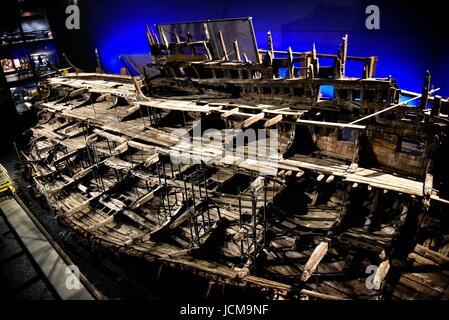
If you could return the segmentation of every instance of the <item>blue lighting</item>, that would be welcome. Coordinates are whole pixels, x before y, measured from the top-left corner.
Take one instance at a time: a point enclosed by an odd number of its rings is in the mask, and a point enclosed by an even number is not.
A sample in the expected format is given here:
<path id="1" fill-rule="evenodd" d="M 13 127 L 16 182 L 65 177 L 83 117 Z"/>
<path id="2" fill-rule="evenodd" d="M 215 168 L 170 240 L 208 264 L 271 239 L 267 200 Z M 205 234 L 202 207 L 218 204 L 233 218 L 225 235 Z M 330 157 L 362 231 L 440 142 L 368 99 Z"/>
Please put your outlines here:
<path id="1" fill-rule="evenodd" d="M 320 88 L 320 92 L 322 96 L 323 99 L 332 99 L 334 96 L 334 86 L 332 85 L 321 85 Z"/>
<path id="2" fill-rule="evenodd" d="M 277 0 L 275 10 L 265 10 L 273 5 L 272 0 L 260 0 L 257 7 L 251 0 L 230 1 L 214 3 L 204 0 L 178 1 L 174 0 L 155 1 L 135 0 L 125 4 L 118 0 L 89 1 L 89 17 L 83 21 L 89 21 L 89 29 L 92 30 L 91 41 L 99 50 L 102 64 L 106 71 L 118 73 L 122 66 L 117 57 L 121 54 L 149 53 L 149 49 L 145 34 L 145 24 L 152 26 L 157 23 L 163 23 L 252 16 L 254 27 L 259 48 L 267 48 L 266 31 L 271 30 L 275 50 L 286 50 L 289 45 L 295 51 L 310 51 L 314 42 L 318 53 L 336 54 L 342 38 L 346 32 L 349 36 L 348 56 L 379 56 L 376 75 L 381 78 L 391 76 L 397 80 L 400 88 L 417 92 L 421 91 L 426 70 L 430 71 L 432 77 L 431 84 L 441 88 L 439 95 L 449 96 L 449 63 L 447 58 L 449 51 L 449 42 L 446 34 L 434 34 L 433 30 L 411 31 L 416 30 L 416 12 L 401 7 L 401 20 L 395 16 L 396 4 L 385 1 L 378 1 L 382 8 L 382 28 L 378 30 L 367 30 L 364 25 L 366 15 L 359 1 L 349 0 L 343 2 L 322 0 L 315 1 L 301 0 Z M 361 78 L 363 65 L 348 63 L 346 70 L 347 75 Z"/>
<path id="3" fill-rule="evenodd" d="M 419 106 L 420 102 L 420 99 L 417 99 L 407 103 L 408 106 L 415 106 L 415 107 Z M 401 101 L 399 102 L 403 102 L 408 100 L 412 98 L 413 98 L 413 97 L 405 95 L 402 95 L 401 97 Z"/>

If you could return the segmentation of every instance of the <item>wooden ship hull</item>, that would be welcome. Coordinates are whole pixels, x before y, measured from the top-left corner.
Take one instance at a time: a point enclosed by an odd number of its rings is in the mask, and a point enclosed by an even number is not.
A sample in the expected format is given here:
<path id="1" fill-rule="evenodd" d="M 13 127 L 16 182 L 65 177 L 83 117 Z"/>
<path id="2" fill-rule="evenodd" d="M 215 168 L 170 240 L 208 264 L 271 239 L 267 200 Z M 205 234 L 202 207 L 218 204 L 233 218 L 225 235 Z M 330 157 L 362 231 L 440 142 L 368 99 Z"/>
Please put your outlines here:
<path id="1" fill-rule="evenodd" d="M 269 34 L 270 49 L 250 52 L 240 48 L 237 40 L 232 42 L 233 58 L 228 50 L 222 30 L 217 28 L 221 21 L 195 23 L 203 29 L 204 40 L 194 39 L 199 35 L 167 33 L 167 25 L 158 26 L 159 37 L 149 29 L 147 33 L 157 74 L 151 77 L 144 73 L 142 80 L 129 69 L 130 76 L 82 73 L 74 65 L 75 73 L 47 79 L 42 88 L 46 97 L 34 106 L 39 109 L 39 123 L 31 129 L 30 150 L 23 155 L 29 174 L 57 217 L 65 224 L 92 240 L 117 252 L 197 274 L 215 284 L 258 289 L 261 296 L 275 299 L 448 299 L 449 230 L 444 215 L 448 202 L 445 198 L 444 172 L 439 171 L 443 159 L 439 151 L 445 144 L 448 100 L 432 96 L 427 75 L 422 94 L 411 94 L 413 100 L 420 100 L 426 107 L 413 107 L 401 102 L 401 91 L 393 79 L 374 79 L 376 58 L 348 57 L 346 36 L 337 55 L 320 55 L 315 51 L 300 53 L 275 51 Z M 363 76 L 359 79 L 344 77 L 344 67 L 347 58 L 364 62 Z M 319 57 L 336 59 L 333 67 L 319 67 Z M 333 86 L 332 98 L 323 97 L 323 86 Z M 244 137 L 246 128 L 258 132 L 253 138 Z M 232 149 L 236 141 L 244 141 L 239 153 Z M 287 68 L 285 78 L 279 78 L 280 68 Z M 220 39 L 218 48 L 212 45 L 212 38 Z M 204 134 L 212 128 L 215 136 Z"/>

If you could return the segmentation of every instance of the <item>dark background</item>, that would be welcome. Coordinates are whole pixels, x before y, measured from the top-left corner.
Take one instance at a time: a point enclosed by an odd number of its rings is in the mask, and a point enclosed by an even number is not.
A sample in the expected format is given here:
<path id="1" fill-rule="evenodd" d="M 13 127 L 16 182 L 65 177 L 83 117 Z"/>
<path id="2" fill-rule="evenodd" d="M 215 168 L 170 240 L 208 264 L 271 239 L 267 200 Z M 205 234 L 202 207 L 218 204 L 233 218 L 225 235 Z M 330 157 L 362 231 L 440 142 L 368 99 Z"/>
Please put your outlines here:
<path id="1" fill-rule="evenodd" d="M 145 24 L 166 23 L 197 20 L 252 16 L 258 44 L 260 48 L 267 48 L 266 31 L 271 30 L 276 50 L 286 50 L 289 45 L 295 51 L 310 51 L 314 41 L 318 51 L 322 53 L 336 53 L 339 43 L 346 32 L 349 36 L 348 55 L 370 56 L 375 55 L 379 57 L 377 77 L 385 77 L 391 75 L 398 80 L 399 86 L 404 89 L 420 92 L 425 71 L 430 70 L 432 77 L 431 84 L 442 88 L 438 94 L 449 96 L 449 61 L 449 32 L 447 32 L 449 20 L 449 10 L 446 10 L 444 1 L 396 1 L 374 0 L 367 1 L 345 0 L 338 1 L 328 0 L 260 0 L 256 1 L 242 0 L 217 1 L 205 0 L 126 0 L 41 0 L 39 1 L 25 1 L 19 6 L 28 7 L 42 7 L 46 8 L 51 27 L 59 54 L 65 51 L 74 64 L 86 71 L 94 71 L 96 66 L 94 49 L 98 48 L 100 54 L 102 67 L 108 72 L 118 73 L 122 66 L 118 59 L 119 54 L 147 53 L 149 49 L 145 35 Z M 66 15 L 65 10 L 69 4 L 77 4 L 80 9 L 81 24 L 79 30 L 68 30 L 65 26 Z M 380 30 L 367 30 L 365 26 L 366 17 L 365 8 L 372 3 L 380 8 Z M 2 100 L 1 104 L 2 126 L 13 124 L 14 116 L 5 111 L 7 103 Z M 354 67 L 359 71 L 359 66 L 348 66 L 348 76 L 360 76 Z M 7 24 L 8 20 L 2 9 L 1 24 Z M 18 2 L 11 0 L 2 0 L 3 7 L 8 2 Z M 8 120 L 3 116 L 8 114 Z"/>
<path id="2" fill-rule="evenodd" d="M 121 65 L 117 58 L 122 53 L 144 53 L 149 51 L 145 35 L 145 24 L 167 23 L 197 20 L 252 16 L 259 47 L 267 48 L 266 31 L 272 31 L 275 49 L 284 50 L 290 45 L 294 51 L 309 51 L 315 41 L 318 52 L 335 53 L 341 40 L 346 32 L 349 36 L 348 55 L 374 56 L 379 56 L 378 77 L 391 75 L 398 79 L 400 87 L 420 92 L 424 73 L 427 69 L 431 72 L 434 86 L 442 87 L 442 94 L 449 95 L 449 77 L 445 77 L 449 70 L 449 31 L 449 10 L 445 9 L 444 1 L 368 1 L 346 0 L 335 1 L 329 0 L 260 0 L 256 1 L 242 0 L 217 1 L 203 0 L 182 1 L 178 0 L 77 0 L 53 1 L 45 0 L 55 37 L 60 48 L 82 67 L 95 69 L 94 47 L 98 47 L 103 67 L 110 72 L 119 72 Z M 65 25 L 65 7 L 76 2 L 81 10 L 81 30 L 66 30 Z M 366 17 L 365 8 L 371 4 L 376 4 L 380 9 L 380 30 L 367 30 L 365 26 Z"/>

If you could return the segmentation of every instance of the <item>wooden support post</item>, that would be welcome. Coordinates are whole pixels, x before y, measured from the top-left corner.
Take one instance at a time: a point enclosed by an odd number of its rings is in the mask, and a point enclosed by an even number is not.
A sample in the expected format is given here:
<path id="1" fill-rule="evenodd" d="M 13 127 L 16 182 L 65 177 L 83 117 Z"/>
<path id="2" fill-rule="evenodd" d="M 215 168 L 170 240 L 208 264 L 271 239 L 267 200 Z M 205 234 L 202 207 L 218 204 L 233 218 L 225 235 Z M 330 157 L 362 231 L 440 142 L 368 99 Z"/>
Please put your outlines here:
<path id="1" fill-rule="evenodd" d="M 150 29 L 151 34 L 154 40 L 156 45 L 159 45 L 160 43 L 160 42 L 157 35 Z"/>
<path id="2" fill-rule="evenodd" d="M 178 45 L 181 41 L 179 36 L 176 32 L 175 35 L 176 42 Z"/>
<path id="3" fill-rule="evenodd" d="M 215 281 L 209 281 L 207 291 L 206 289 L 206 293 L 204 299 L 208 299 L 209 296 L 215 283 L 213 282 Z"/>
<path id="4" fill-rule="evenodd" d="M 163 29 L 160 29 L 160 34 L 162 39 L 161 39 L 166 46 L 168 50 L 168 48 L 169 44 L 169 42 L 167 38 Z M 168 56 L 170 54 L 169 51 L 167 51 Z"/>
<path id="5" fill-rule="evenodd" d="M 340 76 L 343 77 L 345 76 L 345 68 L 347 57 L 348 36 L 347 34 L 343 37 L 342 41 L 343 40 L 341 47 L 341 71 Z"/>
<path id="6" fill-rule="evenodd" d="M 213 58 L 213 57 L 209 48 L 206 41 L 203 41 L 204 48 L 205 48 L 208 59 L 208 60 L 212 60 Z"/>
<path id="7" fill-rule="evenodd" d="M 238 42 L 236 39 L 233 43 L 235 59 L 236 61 L 241 62 L 241 58 L 240 53 Z"/>
<path id="8" fill-rule="evenodd" d="M 147 39 L 149 43 L 150 47 L 154 45 L 155 43 L 154 39 L 153 38 L 152 34 L 148 25 L 147 23 L 146 25 L 146 33 Z"/>
<path id="9" fill-rule="evenodd" d="M 220 29 L 219 33 L 219 37 L 220 43 L 221 44 L 224 58 L 225 61 L 227 61 L 229 60 L 227 50 L 224 39 L 222 31 Z"/>
<path id="10" fill-rule="evenodd" d="M 294 72 L 293 59 L 293 55 L 291 47 L 288 47 L 287 53 L 288 57 L 288 78 L 290 79 L 294 78 Z"/>
<path id="11" fill-rule="evenodd" d="M 272 40 L 271 33 L 270 31 L 267 32 L 268 44 L 268 49 L 266 53 L 266 55 L 268 62 L 269 66 L 272 66 L 273 62 L 274 55 L 273 44 Z"/>
<path id="12" fill-rule="evenodd" d="M 268 47 L 268 51 L 270 51 L 273 55 L 274 53 L 274 49 L 273 45 L 272 36 L 270 31 L 267 32 Z"/>
<path id="13" fill-rule="evenodd" d="M 425 179 L 423 187 L 423 192 L 424 196 L 426 196 L 430 197 L 431 194 L 433 189 L 433 175 L 428 173 L 427 172 Z"/>
<path id="14" fill-rule="evenodd" d="M 312 55 L 311 59 L 312 71 L 310 75 L 309 76 L 310 78 L 314 78 L 318 76 L 319 70 L 319 62 L 317 56 L 315 43 L 313 43 L 312 50 Z M 306 59 L 306 63 L 305 67 L 308 68 L 308 59 Z"/>
<path id="15" fill-rule="evenodd" d="M 207 23 L 203 23 L 202 25 L 202 29 L 204 33 L 205 39 L 205 41 L 209 42 L 210 41 L 210 37 L 207 25 Z"/>
<path id="16" fill-rule="evenodd" d="M 252 62 L 248 59 L 248 58 L 245 52 L 243 54 L 245 64 L 248 64 Z"/>

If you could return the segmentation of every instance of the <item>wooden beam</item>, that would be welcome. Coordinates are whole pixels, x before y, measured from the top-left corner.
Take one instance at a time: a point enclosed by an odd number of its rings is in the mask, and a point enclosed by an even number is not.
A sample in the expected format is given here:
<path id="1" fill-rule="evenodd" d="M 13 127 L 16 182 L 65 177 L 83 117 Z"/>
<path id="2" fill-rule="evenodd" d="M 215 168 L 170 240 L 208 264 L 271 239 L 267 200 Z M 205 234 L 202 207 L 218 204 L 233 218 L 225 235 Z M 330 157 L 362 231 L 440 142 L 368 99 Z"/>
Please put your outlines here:
<path id="1" fill-rule="evenodd" d="M 237 107 L 235 108 L 232 109 L 232 110 L 225 112 L 221 114 L 221 117 L 224 119 L 238 112 L 239 112 L 239 108 Z"/>
<path id="2" fill-rule="evenodd" d="M 129 143 L 125 142 L 121 144 L 112 150 L 112 154 L 115 155 L 121 154 L 122 153 L 128 150 L 128 144 Z"/>
<path id="3" fill-rule="evenodd" d="M 114 218 L 116 213 L 115 213 L 110 216 L 102 221 L 94 225 L 86 227 L 86 231 L 91 232 L 92 232 L 114 221 Z"/>
<path id="4" fill-rule="evenodd" d="M 86 207 L 93 201 L 97 199 L 103 195 L 104 193 L 105 192 L 101 192 L 96 195 L 95 195 L 81 203 L 77 206 L 73 208 L 65 213 L 65 216 L 68 217 L 77 212 L 78 212 Z"/>
<path id="5" fill-rule="evenodd" d="M 120 143 L 123 143 L 127 141 L 127 139 L 123 138 L 123 137 L 106 132 L 102 130 L 96 129 L 93 130 L 97 135 L 112 141 Z"/>
<path id="6" fill-rule="evenodd" d="M 79 88 L 81 89 L 77 89 L 71 92 L 70 91 L 69 97 L 73 97 L 79 95 L 81 95 L 88 92 L 88 88 Z"/>
<path id="7" fill-rule="evenodd" d="M 267 120 L 264 125 L 265 129 L 266 128 L 270 127 L 280 122 L 281 120 L 282 122 L 283 116 L 281 115 L 282 114 L 278 115 L 272 118 Z"/>
<path id="8" fill-rule="evenodd" d="M 316 269 L 320 262 L 324 257 L 327 252 L 329 247 L 328 242 L 320 242 L 313 252 L 312 254 L 309 258 L 304 268 L 303 275 L 302 273 L 301 279 L 303 282 L 307 281 Z"/>
<path id="9" fill-rule="evenodd" d="M 390 266 L 389 260 L 387 259 L 380 263 L 379 267 L 378 268 L 374 277 L 373 282 L 374 289 L 379 290 L 389 270 Z"/>
<path id="10" fill-rule="evenodd" d="M 156 192 L 160 190 L 164 186 L 158 186 L 158 187 L 142 197 L 133 202 L 130 206 L 130 209 L 136 209 L 138 208 L 147 202 L 153 199 L 155 195 Z"/>
<path id="11" fill-rule="evenodd" d="M 233 43 L 235 59 L 233 60 L 236 60 L 240 62 L 241 62 L 241 58 L 240 51 L 239 47 L 238 42 L 236 39 Z"/>
<path id="12" fill-rule="evenodd" d="M 220 44 L 221 44 L 224 57 L 224 60 L 229 60 L 226 46 L 224 40 L 223 34 L 221 30 L 219 30 L 219 36 Z"/>
<path id="13" fill-rule="evenodd" d="M 257 194 L 263 189 L 264 185 L 264 177 L 260 176 L 259 176 L 252 182 L 249 188 L 255 193 L 253 194 Z"/>
<path id="14" fill-rule="evenodd" d="M 148 167 L 155 163 L 159 161 L 159 155 L 160 154 L 156 153 L 150 156 L 145 160 L 144 165 L 146 167 Z"/>
<path id="15" fill-rule="evenodd" d="M 241 128 L 246 128 L 250 126 L 260 120 L 264 118 L 265 114 L 262 112 L 260 113 L 259 113 L 250 117 L 243 122 Z"/>
<path id="16" fill-rule="evenodd" d="M 72 179 L 75 181 L 80 179 L 81 178 L 85 176 L 93 170 L 94 166 L 91 166 L 79 172 L 74 175 L 73 175 Z"/>
<path id="17" fill-rule="evenodd" d="M 150 230 L 155 227 L 145 219 L 140 216 L 132 211 L 126 209 L 122 211 L 122 214 L 126 215 L 129 218 L 140 225 Z"/>
<path id="18" fill-rule="evenodd" d="M 75 156 L 79 153 L 80 150 L 78 148 L 77 150 L 70 152 L 66 154 L 60 158 L 56 159 L 53 163 L 55 165 L 62 162 Z"/>
<path id="19" fill-rule="evenodd" d="M 433 175 L 427 173 L 425 179 L 423 188 L 423 192 L 424 196 L 430 196 L 432 192 L 433 188 Z"/>
<path id="20" fill-rule="evenodd" d="M 103 94 L 96 99 L 96 102 L 100 102 L 112 97 L 111 93 L 105 93 L 107 94 Z"/>

